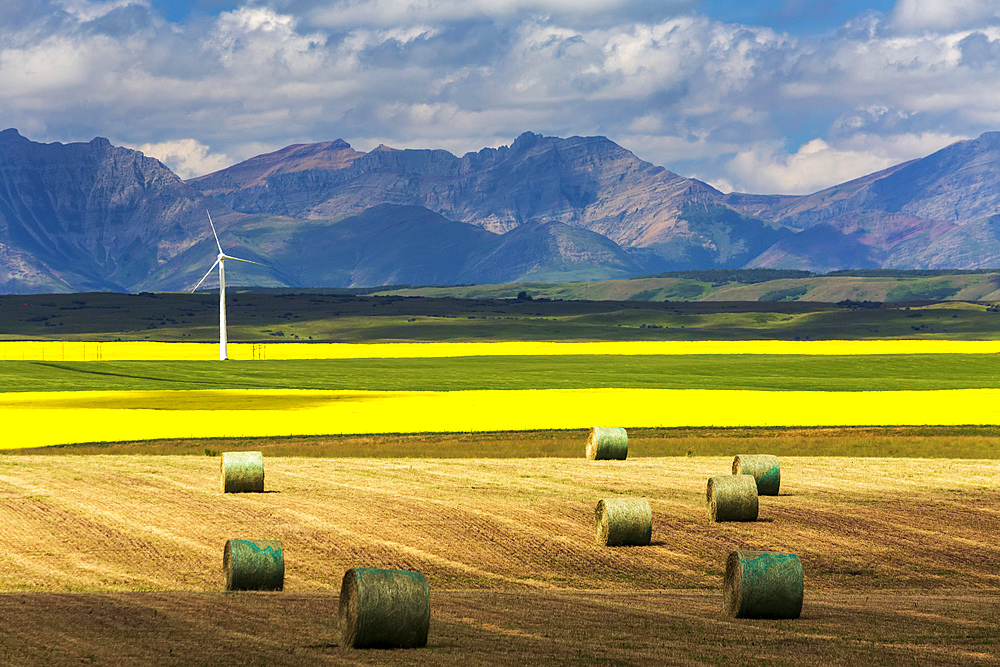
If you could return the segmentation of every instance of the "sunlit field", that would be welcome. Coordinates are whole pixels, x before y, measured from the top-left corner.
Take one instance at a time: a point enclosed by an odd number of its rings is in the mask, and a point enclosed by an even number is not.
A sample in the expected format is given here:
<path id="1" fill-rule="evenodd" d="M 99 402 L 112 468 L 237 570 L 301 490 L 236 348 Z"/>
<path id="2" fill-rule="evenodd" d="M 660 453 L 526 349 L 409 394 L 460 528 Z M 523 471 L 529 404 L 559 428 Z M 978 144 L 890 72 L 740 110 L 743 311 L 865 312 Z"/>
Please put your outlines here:
<path id="1" fill-rule="evenodd" d="M 688 427 L 974 425 L 997 423 L 1000 383 L 1000 341 L 883 341 L 544 342 L 361 344 L 232 344 L 233 361 L 211 360 L 218 347 L 208 343 L 73 343 L 45 342 L 0 343 L 0 351 L 9 359 L 0 365 L 0 406 L 5 418 L 0 450 L 79 443 L 179 438 L 251 437 L 383 433 L 448 433 L 586 428 L 597 423 L 634 427 Z"/>
<path id="2" fill-rule="evenodd" d="M 764 340 L 724 341 L 683 341 L 577 342 L 531 341 L 417 343 L 230 343 L 227 350 L 230 360 L 354 359 L 361 358 L 430 358 L 478 356 L 643 355 L 696 355 L 719 354 L 748 355 L 874 355 L 899 354 L 1000 354 L 1000 341 L 915 340 L 833 340 L 799 341 Z M 108 342 L 54 341 L 0 341 L 0 360 L 75 361 L 218 360 L 218 343 L 178 343 L 131 341 Z"/>
<path id="3" fill-rule="evenodd" d="M 2 664 L 399 664 L 403 665 L 610 664 L 818 664 L 995 665 L 1000 647 L 998 586 L 1000 465 L 994 460 L 782 457 L 782 495 L 761 498 L 760 521 L 716 524 L 706 520 L 705 477 L 726 472 L 733 456 L 656 457 L 594 463 L 578 457 L 545 459 L 317 458 L 267 456 L 266 494 L 221 494 L 217 456 L 0 456 L 0 520 L 6 535 L 0 558 L 0 612 L 6 623 L 0 646 Z M 361 565 L 422 572 L 431 584 L 431 626 L 426 649 L 353 651 L 337 645 L 338 591 L 345 569 Z M 725 555 L 735 547 L 796 553 L 802 561 L 806 588 L 801 618 L 793 620 L 732 619 L 722 613 Z M 224 539 L 243 535 L 281 539 L 286 553 L 285 585 L 282 592 L 225 592 L 219 567 Z M 608 496 L 646 496 L 653 512 L 653 541 L 648 547 L 606 548 L 594 543 L 594 504 Z"/>
<path id="4" fill-rule="evenodd" d="M 958 425 L 1000 422 L 1000 389 L 863 392 L 762 391 L 635 389 L 519 390 L 407 392 L 264 390 L 23 392 L 0 395 L 0 408 L 4 415 L 3 449 L 74 443 L 168 438 L 281 436 L 324 434 L 458 432 L 583 428 L 597 423 L 633 427 L 734 426 Z"/>

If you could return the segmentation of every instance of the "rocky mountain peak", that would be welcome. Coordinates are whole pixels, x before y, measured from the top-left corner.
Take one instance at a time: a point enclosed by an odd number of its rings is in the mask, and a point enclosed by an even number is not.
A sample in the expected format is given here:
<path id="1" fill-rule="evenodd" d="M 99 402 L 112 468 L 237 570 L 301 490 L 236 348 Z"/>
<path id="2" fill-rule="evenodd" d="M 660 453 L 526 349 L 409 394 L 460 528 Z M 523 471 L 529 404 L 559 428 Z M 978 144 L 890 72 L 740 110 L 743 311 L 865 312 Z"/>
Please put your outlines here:
<path id="1" fill-rule="evenodd" d="M 85 143 L 37 143 L 23 138 L 15 131 L 7 131 L 0 152 L 0 241 L 26 252 L 77 288 L 114 289 L 131 284 L 198 238 L 193 234 L 204 213 L 201 195 L 187 186 L 159 161 L 134 150 L 112 145 L 108 139 L 99 137 Z"/>
<path id="2" fill-rule="evenodd" d="M 228 248 L 276 267 L 254 279 L 303 286 L 355 286 L 402 282 L 462 282 L 619 277 L 677 269 L 762 267 L 825 270 L 844 268 L 984 268 L 1000 261 L 1000 132 L 953 144 L 930 155 L 806 196 L 729 195 L 645 161 L 606 137 L 554 137 L 525 131 L 507 145 L 456 155 L 441 149 L 396 149 L 383 145 L 365 154 L 343 140 L 291 145 L 185 183 L 156 160 L 101 138 L 75 143 L 34 143 L 12 128 L 0 132 L 0 290 L 23 290 L 24 285 L 73 290 L 181 288 L 195 283 L 217 252 L 204 220 L 209 207 Z"/>

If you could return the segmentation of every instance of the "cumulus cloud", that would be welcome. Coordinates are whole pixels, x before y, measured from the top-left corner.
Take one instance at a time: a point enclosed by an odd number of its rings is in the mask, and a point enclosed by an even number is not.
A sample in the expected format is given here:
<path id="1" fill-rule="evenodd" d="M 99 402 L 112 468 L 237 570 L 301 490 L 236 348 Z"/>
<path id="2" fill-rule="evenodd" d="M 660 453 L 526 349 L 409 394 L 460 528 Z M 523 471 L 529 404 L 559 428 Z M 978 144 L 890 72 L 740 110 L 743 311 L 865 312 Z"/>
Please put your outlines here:
<path id="1" fill-rule="evenodd" d="M 966 28 L 1000 18 L 1000 6 L 993 0 L 899 0 L 894 9 L 892 15 L 895 26 L 904 31 L 919 31 L 926 30 L 934 32 Z"/>
<path id="2" fill-rule="evenodd" d="M 68 141 L 103 135 L 149 150 L 186 176 L 292 143 L 344 138 L 363 151 L 378 145 L 445 148 L 459 153 L 508 142 L 524 130 L 560 135 L 605 135 L 650 161 L 718 185 L 757 192 L 798 191 L 824 187 L 939 148 L 948 141 L 1000 128 L 1000 21 L 990 2 L 899 0 L 889 17 L 871 11 L 830 33 L 805 39 L 763 27 L 722 22 L 698 13 L 695 0 L 652 3 L 635 0 L 343 0 L 247 0 L 215 16 L 200 14 L 184 23 L 168 23 L 148 0 L 9 0 L 0 6 L 0 126 L 19 127 L 37 140 Z"/>
<path id="3" fill-rule="evenodd" d="M 802 146 L 792 155 L 764 146 L 758 146 L 739 152 L 731 161 L 729 170 L 748 191 L 758 191 L 769 186 L 772 191 L 783 194 L 798 194 L 812 192 L 832 183 L 842 182 L 891 165 L 891 161 L 883 156 L 875 156 L 864 151 L 839 150 L 832 148 L 823 139 L 815 139 Z"/>
<path id="4" fill-rule="evenodd" d="M 186 179 L 214 172 L 230 166 L 233 162 L 229 156 L 221 153 L 211 153 L 209 147 L 192 138 L 155 143 L 147 143 L 132 147 L 150 157 L 154 157 L 162 162 L 181 178 Z"/>
<path id="5" fill-rule="evenodd" d="M 925 133 L 893 136 L 853 135 L 840 146 L 832 146 L 819 137 L 809 141 L 790 154 L 777 147 L 760 145 L 738 152 L 729 164 L 728 173 L 740 185 L 735 187 L 727 180 L 728 188 L 754 192 L 768 192 L 784 194 L 805 194 L 817 191 L 834 184 L 845 182 L 936 151 L 960 138 L 944 134 Z"/>

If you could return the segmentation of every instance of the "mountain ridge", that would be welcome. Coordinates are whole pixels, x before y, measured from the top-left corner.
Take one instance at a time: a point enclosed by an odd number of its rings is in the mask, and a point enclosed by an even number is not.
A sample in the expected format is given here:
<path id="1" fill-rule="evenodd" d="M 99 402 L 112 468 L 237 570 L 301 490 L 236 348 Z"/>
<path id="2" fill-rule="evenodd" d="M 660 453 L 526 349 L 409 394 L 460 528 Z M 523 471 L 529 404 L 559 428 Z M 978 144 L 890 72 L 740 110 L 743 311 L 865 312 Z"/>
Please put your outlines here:
<path id="1" fill-rule="evenodd" d="M 88 142 L 40 144 L 10 129 L 0 132 L 0 291 L 171 290 L 190 288 L 211 264 L 216 251 L 204 211 L 211 210 L 226 250 L 269 265 L 269 269 L 245 266 L 230 279 L 264 286 L 353 287 L 399 283 L 418 284 L 612 279 L 673 270 L 767 268 L 825 271 L 863 268 L 974 269 L 1000 266 L 1000 132 L 955 143 L 931 154 L 807 195 L 724 194 L 709 185 L 645 161 L 606 137 L 549 137 L 525 131 L 507 146 L 454 155 L 441 149 L 396 149 L 382 145 L 368 152 L 356 151 L 344 139 L 288 146 L 184 182 L 159 161 L 99 137 Z"/>

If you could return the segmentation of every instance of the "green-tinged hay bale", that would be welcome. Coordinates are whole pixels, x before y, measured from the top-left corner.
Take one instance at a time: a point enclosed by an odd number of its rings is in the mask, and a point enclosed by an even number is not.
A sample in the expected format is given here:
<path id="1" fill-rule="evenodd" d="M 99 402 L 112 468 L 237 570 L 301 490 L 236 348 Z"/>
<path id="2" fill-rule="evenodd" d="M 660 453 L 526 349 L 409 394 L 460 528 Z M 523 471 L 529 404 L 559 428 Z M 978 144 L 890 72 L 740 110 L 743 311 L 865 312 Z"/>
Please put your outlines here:
<path id="1" fill-rule="evenodd" d="M 726 615 L 738 618 L 773 618 L 784 619 L 800 617 L 803 600 L 803 573 L 800 559 L 794 554 L 759 551 L 732 551 L 727 558 L 724 586 L 724 603 Z"/>
<path id="2" fill-rule="evenodd" d="M 254 540 L 230 539 L 225 543 L 223 559 L 223 569 L 225 577 L 225 587 L 227 591 L 246 590 L 283 590 L 284 566 L 282 543 L 277 540 Z"/>
<path id="3" fill-rule="evenodd" d="M 257 492 L 264 492 L 264 473 L 262 452 L 257 451 L 249 452 L 224 452 L 221 457 L 221 473 L 222 489 L 224 493 Z"/>
<path id="4" fill-rule="evenodd" d="M 603 499 L 598 502 L 595 512 L 596 540 L 600 546 L 644 546 L 650 544 L 652 528 L 652 514 L 649 502 L 644 498 L 619 498 L 617 499 Z"/>
<path id="5" fill-rule="evenodd" d="M 590 429 L 586 446 L 586 455 L 589 460 L 626 460 L 628 452 L 628 441 L 626 429 L 619 427 L 603 427 L 595 426 Z"/>
<path id="6" fill-rule="evenodd" d="M 710 520 L 715 522 L 736 521 L 757 521 L 759 508 L 758 503 L 757 486 L 752 476 L 746 475 L 723 475 L 709 478 L 707 485 L 706 498 Z"/>
<path id="7" fill-rule="evenodd" d="M 367 568 L 352 568 L 345 573 L 340 594 L 339 618 L 341 627 L 341 642 L 343 646 L 355 648 L 413 648 L 426 646 L 430 620 L 430 587 L 422 574 L 408 571 Z"/>
<path id="8" fill-rule="evenodd" d="M 759 495 L 778 496 L 780 484 L 780 471 L 778 457 L 771 455 L 737 455 L 733 462 L 733 475 L 750 475 L 756 480 Z"/>

